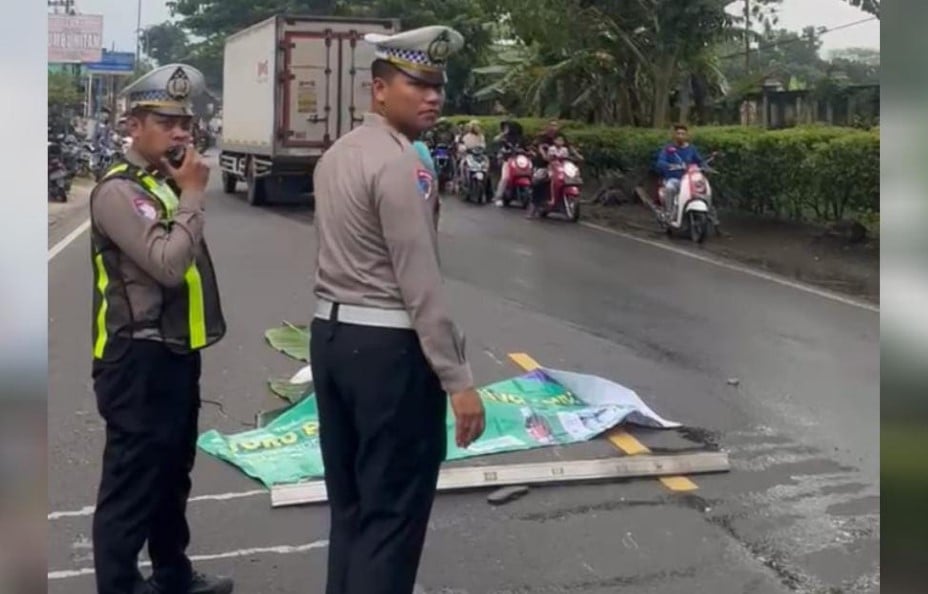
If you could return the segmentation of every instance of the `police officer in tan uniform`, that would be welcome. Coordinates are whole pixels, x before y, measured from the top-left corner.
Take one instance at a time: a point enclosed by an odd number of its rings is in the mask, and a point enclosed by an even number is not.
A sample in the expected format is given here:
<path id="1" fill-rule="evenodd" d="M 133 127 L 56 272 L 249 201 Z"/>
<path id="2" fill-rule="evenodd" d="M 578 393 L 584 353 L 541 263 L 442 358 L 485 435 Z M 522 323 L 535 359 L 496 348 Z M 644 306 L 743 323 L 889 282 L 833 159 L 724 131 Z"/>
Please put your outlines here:
<path id="1" fill-rule="evenodd" d="M 432 26 L 389 36 L 370 34 L 364 39 L 377 47 L 372 68 L 372 110 L 361 125 L 335 142 L 323 155 L 314 172 L 318 248 L 315 287 L 317 307 L 312 325 L 311 360 L 320 419 L 321 443 L 331 518 L 327 594 L 408 594 L 412 593 L 435 492 L 438 472 L 447 450 L 445 425 L 448 397 L 455 416 L 457 444 L 465 448 L 483 433 L 484 413 L 465 354 L 464 339 L 452 320 L 441 278 L 437 246 L 438 182 L 434 171 L 423 163 L 412 143 L 440 117 L 445 79 L 445 59 L 464 45 L 461 35 L 448 27 Z"/>
<path id="2" fill-rule="evenodd" d="M 202 73 L 188 66 L 175 64 L 154 70 L 124 89 L 129 105 L 126 124 L 134 142 L 122 161 L 113 165 L 93 191 L 90 201 L 94 283 L 93 306 L 93 377 L 98 409 L 107 426 L 101 479 L 93 525 L 95 574 L 98 594 L 227 594 L 233 590 L 232 580 L 195 573 L 185 552 L 191 538 L 184 511 L 191 487 L 199 409 L 200 351 L 223 338 L 225 327 L 214 270 L 204 238 L 204 202 L 209 171 L 191 145 L 191 97 L 205 88 Z M 138 555 L 147 540 L 152 576 L 144 582 L 138 568 Z"/>

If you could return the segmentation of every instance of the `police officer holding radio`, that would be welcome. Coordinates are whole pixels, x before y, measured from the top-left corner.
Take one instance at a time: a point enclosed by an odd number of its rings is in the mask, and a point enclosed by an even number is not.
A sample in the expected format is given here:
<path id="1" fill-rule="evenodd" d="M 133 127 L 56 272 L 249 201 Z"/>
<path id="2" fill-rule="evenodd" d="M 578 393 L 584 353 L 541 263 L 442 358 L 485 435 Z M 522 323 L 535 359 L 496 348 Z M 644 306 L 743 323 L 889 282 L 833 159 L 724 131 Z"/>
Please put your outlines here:
<path id="1" fill-rule="evenodd" d="M 410 594 L 413 590 L 440 467 L 447 450 L 445 425 L 448 397 L 455 416 L 457 445 L 465 448 L 484 432 L 484 410 L 465 356 L 464 339 L 452 321 L 442 284 L 437 247 L 438 185 L 437 174 L 422 161 L 412 143 L 436 122 L 442 105 L 446 57 L 463 47 L 463 36 L 448 27 L 432 26 L 388 36 L 369 33 L 364 39 L 376 46 L 372 72 L 372 109 L 362 125 L 337 140 L 323 155 L 314 172 L 318 248 L 315 284 L 317 307 L 312 325 L 311 360 L 320 419 L 320 434 L 331 517 L 327 594 Z"/>
<path id="2" fill-rule="evenodd" d="M 205 88 L 203 74 L 187 65 L 172 64 L 150 72 L 123 90 L 129 105 L 126 124 L 134 142 L 122 161 L 113 165 L 93 191 L 90 199 L 93 272 L 93 377 L 98 409 L 107 427 L 101 479 L 93 523 L 94 560 L 98 594 L 227 594 L 234 588 L 231 579 L 209 577 L 194 571 L 185 552 L 191 538 L 184 512 L 191 487 L 199 409 L 200 351 L 222 339 L 226 329 L 212 262 L 204 238 L 204 202 L 209 170 L 191 146 L 191 98 Z M 153 575 L 144 581 L 138 569 L 138 555 L 147 540 Z"/>

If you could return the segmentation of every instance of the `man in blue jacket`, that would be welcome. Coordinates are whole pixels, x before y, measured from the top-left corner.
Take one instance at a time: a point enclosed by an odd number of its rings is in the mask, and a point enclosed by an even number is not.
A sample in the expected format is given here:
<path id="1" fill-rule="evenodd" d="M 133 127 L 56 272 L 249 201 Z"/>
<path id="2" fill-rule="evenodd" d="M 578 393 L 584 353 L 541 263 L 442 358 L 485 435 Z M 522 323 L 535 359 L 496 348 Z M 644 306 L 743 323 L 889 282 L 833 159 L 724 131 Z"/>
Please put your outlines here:
<path id="1" fill-rule="evenodd" d="M 677 123 L 674 127 L 673 141 L 665 146 L 658 157 L 657 168 L 662 177 L 664 188 L 664 206 L 668 214 L 672 213 L 674 208 L 683 175 L 690 164 L 695 164 L 702 167 L 704 162 L 695 146 L 689 143 L 689 132 L 687 126 Z"/>

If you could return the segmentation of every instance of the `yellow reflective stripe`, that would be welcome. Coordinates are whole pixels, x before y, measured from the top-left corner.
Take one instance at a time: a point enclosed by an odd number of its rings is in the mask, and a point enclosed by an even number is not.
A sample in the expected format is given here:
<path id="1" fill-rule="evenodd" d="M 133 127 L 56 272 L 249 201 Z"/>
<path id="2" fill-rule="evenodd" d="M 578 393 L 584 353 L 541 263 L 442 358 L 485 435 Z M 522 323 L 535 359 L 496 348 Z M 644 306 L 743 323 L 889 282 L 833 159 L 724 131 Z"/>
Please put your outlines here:
<path id="1" fill-rule="evenodd" d="M 139 177 L 140 181 L 150 194 L 157 199 L 164 209 L 166 214 L 166 219 L 172 219 L 179 204 L 179 200 L 170 187 L 165 183 L 161 183 L 156 179 L 147 173 L 141 172 Z"/>
<path id="2" fill-rule="evenodd" d="M 104 178 L 108 177 L 117 173 L 119 173 L 128 170 L 128 164 L 124 163 L 120 163 L 112 167 L 105 173 Z"/>
<path id="3" fill-rule="evenodd" d="M 206 345 L 207 339 L 205 316 L 205 308 L 201 277 L 195 263 L 185 272 L 185 279 L 188 289 L 188 317 L 190 340 L 190 347 L 194 349 L 200 348 Z"/>
<path id="4" fill-rule="evenodd" d="M 102 253 L 97 253 L 94 259 L 98 275 L 97 284 L 97 289 L 101 295 L 101 304 L 97 314 L 96 325 L 97 323 L 97 335 L 94 347 L 94 357 L 97 359 L 102 359 L 107 340 L 106 315 L 108 307 L 106 296 L 106 291 L 109 281 L 107 272 L 104 265 Z"/>

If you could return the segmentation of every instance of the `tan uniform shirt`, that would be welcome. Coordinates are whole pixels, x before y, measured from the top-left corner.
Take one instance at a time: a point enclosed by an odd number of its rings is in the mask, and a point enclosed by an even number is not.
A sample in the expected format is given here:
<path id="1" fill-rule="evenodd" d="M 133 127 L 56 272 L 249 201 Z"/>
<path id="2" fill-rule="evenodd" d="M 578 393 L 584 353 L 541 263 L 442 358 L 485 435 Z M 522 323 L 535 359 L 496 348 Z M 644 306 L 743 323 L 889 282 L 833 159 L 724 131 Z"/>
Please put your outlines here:
<path id="1" fill-rule="evenodd" d="M 91 214 L 96 231 L 114 243 L 126 255 L 121 261 L 121 273 L 125 283 L 134 320 L 138 322 L 153 322 L 160 318 L 162 306 L 162 287 L 175 287 L 183 284 L 185 273 L 193 262 L 203 235 L 204 222 L 202 193 L 185 192 L 176 212 L 170 228 L 158 219 L 163 207 L 136 183 L 122 178 L 102 181 L 96 190 L 91 205 Z M 153 167 L 135 151 L 130 149 L 126 154 L 126 161 L 151 172 Z M 133 336 L 137 338 L 159 339 L 161 335 L 156 327 L 136 330 Z M 158 180 L 165 179 L 159 173 L 152 173 Z"/>
<path id="2" fill-rule="evenodd" d="M 442 286 L 437 243 L 438 184 L 407 138 L 392 128 L 379 115 L 367 114 L 363 124 L 341 138 L 326 151 L 315 168 L 314 178 L 317 242 L 316 296 L 337 303 L 386 309 L 404 309 L 409 313 L 426 357 L 448 393 L 454 393 L 473 387 L 472 373 L 464 352 L 464 338 L 452 321 Z"/>

